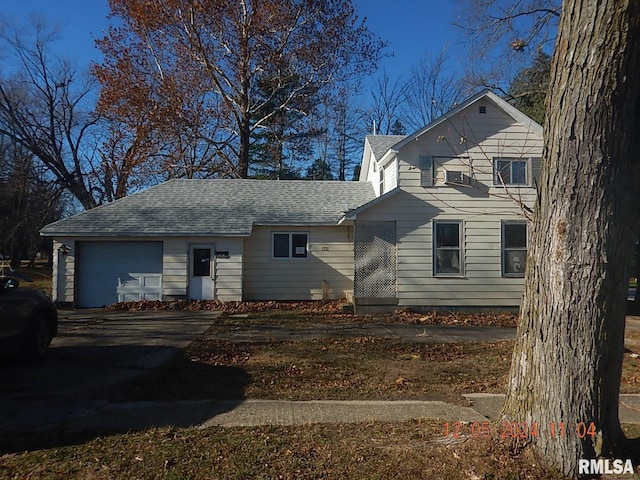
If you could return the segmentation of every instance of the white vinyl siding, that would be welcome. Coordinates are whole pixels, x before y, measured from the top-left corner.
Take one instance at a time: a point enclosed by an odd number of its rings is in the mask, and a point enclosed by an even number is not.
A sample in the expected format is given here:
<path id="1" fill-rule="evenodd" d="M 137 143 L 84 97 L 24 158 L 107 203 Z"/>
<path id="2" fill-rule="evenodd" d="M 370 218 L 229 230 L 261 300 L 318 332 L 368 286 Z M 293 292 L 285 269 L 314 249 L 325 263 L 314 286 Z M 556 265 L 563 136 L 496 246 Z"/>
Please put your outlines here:
<path id="1" fill-rule="evenodd" d="M 74 299 L 74 295 L 75 257 L 75 240 L 71 238 L 55 238 L 53 245 L 53 272 L 51 297 L 54 302 L 73 303 Z"/>
<path id="2" fill-rule="evenodd" d="M 402 188 L 418 187 L 422 186 L 420 158 L 424 156 L 434 157 L 434 183 L 439 189 L 434 195 L 440 197 L 442 189 L 453 189 L 443 183 L 443 169 L 462 171 L 470 177 L 473 185 L 477 184 L 487 189 L 481 193 L 489 195 L 486 199 L 491 209 L 492 195 L 504 195 L 504 188 L 495 184 L 493 158 L 529 159 L 529 163 L 534 163 L 530 160 L 539 158 L 542 151 L 542 138 L 530 131 L 528 127 L 515 121 L 498 107 L 487 108 L 487 114 L 478 114 L 478 106 L 471 105 L 464 113 L 445 122 L 401 148 L 398 154 L 398 186 Z M 523 195 L 536 194 L 530 181 L 528 185 L 513 187 L 519 189 Z M 527 173 L 529 181 L 533 172 L 530 164 Z M 463 196 L 470 200 L 472 191 Z M 462 200 L 460 193 L 454 192 Z M 524 202 L 530 202 L 527 197 Z"/>
<path id="3" fill-rule="evenodd" d="M 281 229 L 276 227 L 255 226 L 251 237 L 246 239 L 245 248 L 244 283 L 243 287 L 245 300 L 305 300 L 338 299 L 346 297 L 353 289 L 353 228 L 349 226 L 321 227 L 305 227 Z M 308 258 L 304 261 L 283 261 L 272 256 L 272 233 L 281 232 L 308 234 Z"/>
<path id="4" fill-rule="evenodd" d="M 530 186 L 517 186 L 509 189 L 510 198 L 503 187 L 494 185 L 494 158 L 539 158 L 542 151 L 542 138 L 487 101 L 486 114 L 480 114 L 477 103 L 400 148 L 398 154 L 398 193 L 360 213 L 356 221 L 396 221 L 397 267 L 397 293 L 399 305 L 408 307 L 477 308 L 517 307 L 521 304 L 523 289 L 523 277 L 503 276 L 502 224 L 507 221 L 524 221 L 516 200 L 532 207 L 535 201 L 536 191 Z M 435 241 L 432 226 L 436 222 L 461 221 L 464 226 L 461 236 L 464 276 L 434 276 Z M 424 155 L 434 158 L 434 188 L 423 188 L 421 159 Z M 462 186 L 445 185 L 443 181 L 443 169 L 462 172 L 470 179 L 469 184 Z"/>
<path id="5" fill-rule="evenodd" d="M 242 258 L 243 238 L 237 237 L 180 237 L 165 239 L 164 244 L 163 275 L 164 279 L 163 290 L 163 296 L 170 298 L 184 298 L 188 295 L 189 269 L 189 251 L 190 245 L 214 244 L 217 252 L 225 252 L 225 256 L 217 255 L 213 264 L 215 268 L 215 296 L 218 301 L 242 301 Z"/>

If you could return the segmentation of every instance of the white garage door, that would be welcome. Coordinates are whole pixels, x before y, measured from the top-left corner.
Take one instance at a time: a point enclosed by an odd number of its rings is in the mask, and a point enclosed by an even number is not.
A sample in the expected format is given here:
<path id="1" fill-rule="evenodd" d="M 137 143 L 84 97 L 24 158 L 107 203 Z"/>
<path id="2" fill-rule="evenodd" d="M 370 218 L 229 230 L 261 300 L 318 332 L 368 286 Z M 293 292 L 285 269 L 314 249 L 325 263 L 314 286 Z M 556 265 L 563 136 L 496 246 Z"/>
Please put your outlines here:
<path id="1" fill-rule="evenodd" d="M 100 307 L 123 301 L 154 300 L 161 300 L 162 286 L 162 254 L 163 246 L 162 242 L 80 242 L 78 250 L 76 284 L 76 303 L 78 307 Z"/>

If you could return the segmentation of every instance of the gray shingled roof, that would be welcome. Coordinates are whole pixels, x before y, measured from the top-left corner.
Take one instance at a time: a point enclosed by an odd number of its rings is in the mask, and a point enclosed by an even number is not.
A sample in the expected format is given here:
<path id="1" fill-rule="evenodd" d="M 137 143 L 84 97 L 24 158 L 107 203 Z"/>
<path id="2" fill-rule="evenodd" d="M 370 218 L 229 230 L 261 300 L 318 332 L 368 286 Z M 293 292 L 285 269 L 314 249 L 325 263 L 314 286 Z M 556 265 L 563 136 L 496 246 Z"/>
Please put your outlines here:
<path id="1" fill-rule="evenodd" d="M 313 181 L 284 181 L 222 179 L 218 180 L 172 180 L 144 191 L 48 225 L 40 232 L 46 236 L 124 236 L 249 235 L 253 225 L 336 225 L 344 212 L 354 209 L 375 198 L 371 184 L 363 182 Z"/>
<path id="2" fill-rule="evenodd" d="M 371 147 L 372 152 L 375 158 L 379 161 L 389 149 L 399 142 L 407 137 L 403 135 L 369 135 L 366 137 Z"/>

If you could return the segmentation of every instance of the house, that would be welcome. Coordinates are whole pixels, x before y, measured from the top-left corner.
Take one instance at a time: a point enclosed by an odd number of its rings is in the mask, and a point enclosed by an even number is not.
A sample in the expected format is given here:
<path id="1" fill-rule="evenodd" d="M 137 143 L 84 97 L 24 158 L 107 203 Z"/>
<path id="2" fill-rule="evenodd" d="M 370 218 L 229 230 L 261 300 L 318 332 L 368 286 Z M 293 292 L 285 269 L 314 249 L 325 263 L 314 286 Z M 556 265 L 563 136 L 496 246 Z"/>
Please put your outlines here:
<path id="1" fill-rule="evenodd" d="M 235 180 L 173 180 L 128 197 L 46 226 L 41 234 L 54 237 L 53 299 L 83 307 L 101 306 L 118 301 L 146 299 L 293 300 L 353 297 L 359 311 L 412 307 L 465 308 L 517 308 L 521 301 L 528 235 L 526 217 L 535 200 L 535 185 L 542 148 L 542 127 L 495 95 L 487 91 L 477 94 L 427 126 L 408 136 L 368 136 L 365 141 L 360 178 L 358 182 Z"/>
<path id="2" fill-rule="evenodd" d="M 518 307 L 521 303 L 528 237 L 527 220 L 536 198 L 535 182 L 538 176 L 543 144 L 542 127 L 493 93 L 485 91 L 474 96 L 423 128 L 405 137 L 389 136 L 368 136 L 365 143 L 360 180 L 373 184 L 376 199 L 346 214 L 345 219 L 355 222 L 354 296 L 360 311 L 384 306 L 456 308 L 497 308 Z"/>

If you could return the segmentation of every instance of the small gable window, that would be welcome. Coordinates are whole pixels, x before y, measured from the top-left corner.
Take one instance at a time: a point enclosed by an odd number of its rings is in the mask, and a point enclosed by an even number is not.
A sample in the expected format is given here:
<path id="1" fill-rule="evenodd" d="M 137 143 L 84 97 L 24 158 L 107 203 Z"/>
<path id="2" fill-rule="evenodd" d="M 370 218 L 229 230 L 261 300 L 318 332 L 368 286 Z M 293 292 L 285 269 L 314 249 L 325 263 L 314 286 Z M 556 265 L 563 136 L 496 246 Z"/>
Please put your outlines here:
<path id="1" fill-rule="evenodd" d="M 506 186 L 515 185 L 528 185 L 528 159 L 506 158 L 494 158 L 494 185 L 502 185 Z"/>
<path id="2" fill-rule="evenodd" d="M 304 232 L 273 232 L 272 237 L 272 256 L 276 259 L 283 259 L 308 258 L 308 233 Z"/>

